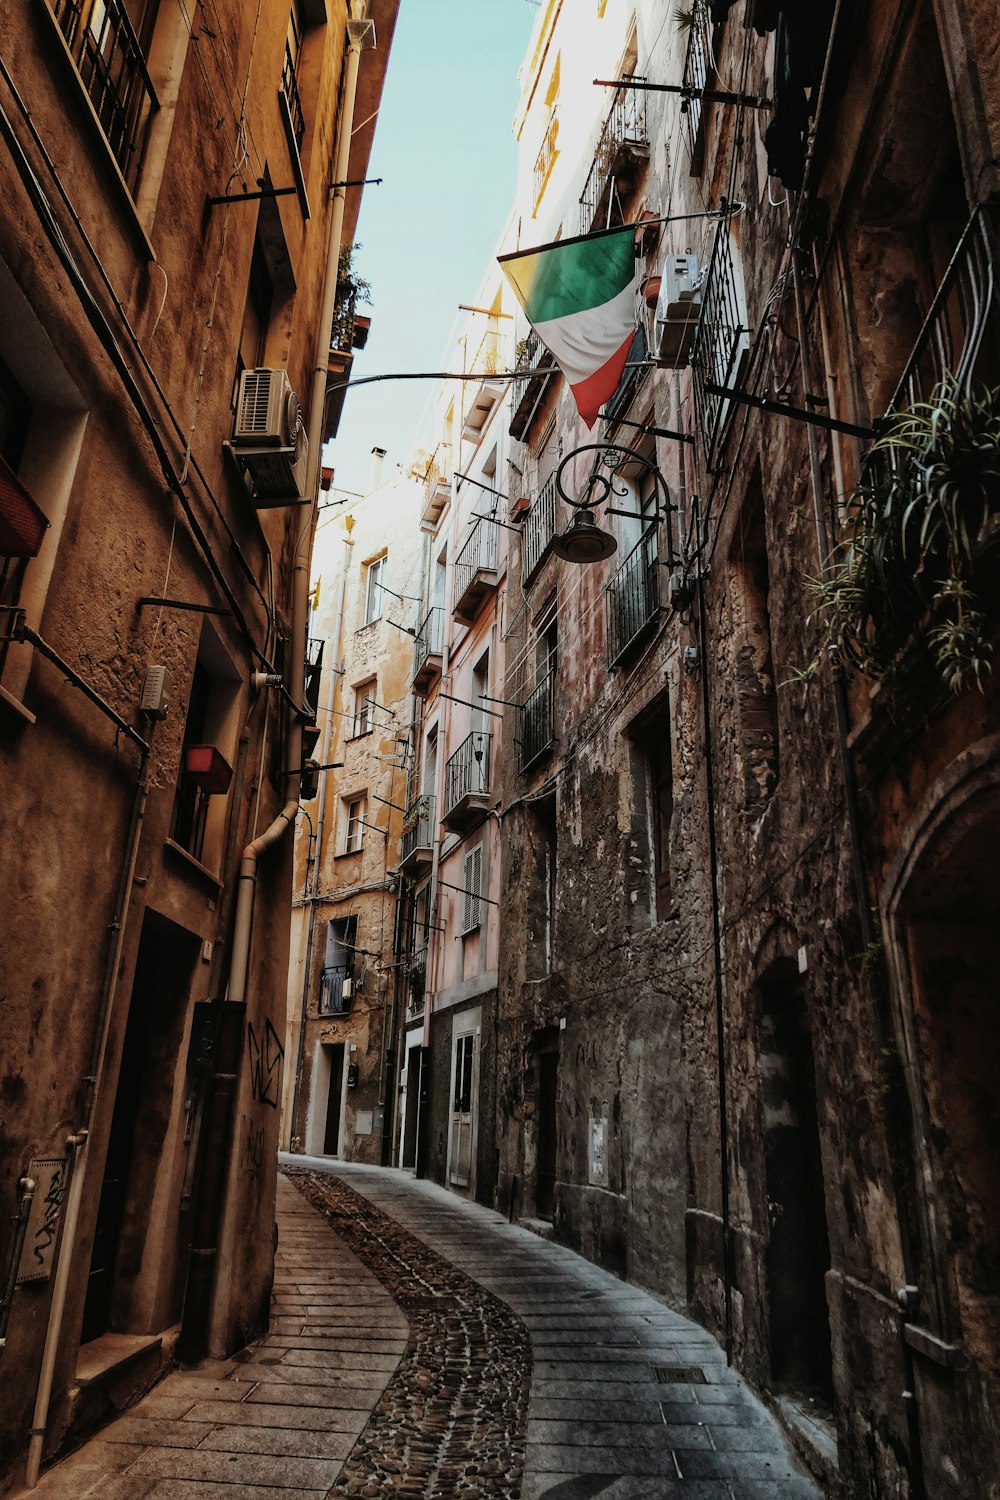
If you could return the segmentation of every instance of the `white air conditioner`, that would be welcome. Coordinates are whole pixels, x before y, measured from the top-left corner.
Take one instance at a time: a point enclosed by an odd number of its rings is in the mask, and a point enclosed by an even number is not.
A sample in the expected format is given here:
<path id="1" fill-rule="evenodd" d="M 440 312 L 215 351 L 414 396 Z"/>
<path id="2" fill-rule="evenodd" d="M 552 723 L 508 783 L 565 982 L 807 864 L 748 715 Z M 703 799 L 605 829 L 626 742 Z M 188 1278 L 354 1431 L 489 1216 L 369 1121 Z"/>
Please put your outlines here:
<path id="1" fill-rule="evenodd" d="M 692 343 L 701 312 L 702 303 L 701 278 L 697 257 L 690 254 L 669 254 L 665 257 L 661 274 L 661 286 L 654 317 L 654 356 L 659 364 L 673 368 L 682 367 L 689 362 Z"/>
<path id="2" fill-rule="evenodd" d="M 254 502 L 260 508 L 282 505 L 302 497 L 306 480 L 308 445 L 298 398 L 284 370 L 257 368 L 245 370 L 241 375 L 232 438 L 232 453 L 252 483 Z"/>

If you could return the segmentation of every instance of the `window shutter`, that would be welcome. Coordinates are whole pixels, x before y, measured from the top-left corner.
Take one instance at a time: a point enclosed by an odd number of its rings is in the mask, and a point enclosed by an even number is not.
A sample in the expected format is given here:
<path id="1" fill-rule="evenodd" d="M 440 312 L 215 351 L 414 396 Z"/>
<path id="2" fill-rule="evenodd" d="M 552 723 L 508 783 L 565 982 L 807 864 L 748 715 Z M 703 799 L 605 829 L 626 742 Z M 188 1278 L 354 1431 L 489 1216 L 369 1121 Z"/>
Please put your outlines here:
<path id="1" fill-rule="evenodd" d="M 479 846 L 465 857 L 463 885 L 465 889 L 463 927 L 466 932 L 480 926 L 480 903 L 482 868 L 482 847 Z"/>

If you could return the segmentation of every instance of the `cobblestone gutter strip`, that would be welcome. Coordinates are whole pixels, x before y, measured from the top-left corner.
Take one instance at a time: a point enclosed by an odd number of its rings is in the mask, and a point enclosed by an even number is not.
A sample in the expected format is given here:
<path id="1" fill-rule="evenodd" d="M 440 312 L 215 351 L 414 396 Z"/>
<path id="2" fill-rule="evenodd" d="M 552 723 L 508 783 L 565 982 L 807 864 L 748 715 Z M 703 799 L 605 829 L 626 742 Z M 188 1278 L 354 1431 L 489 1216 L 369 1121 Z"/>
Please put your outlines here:
<path id="1" fill-rule="evenodd" d="M 524 1459 L 526 1418 L 532 1361 L 530 1337 L 524 1325 L 504 1303 L 402 1228 L 339 1179 L 287 1167 L 285 1173 L 311 1204 L 323 1213 L 338 1236 L 387 1289 L 409 1320 L 410 1338 L 401 1362 L 344 1466 L 330 1494 L 417 1500 L 519 1500 Z"/>

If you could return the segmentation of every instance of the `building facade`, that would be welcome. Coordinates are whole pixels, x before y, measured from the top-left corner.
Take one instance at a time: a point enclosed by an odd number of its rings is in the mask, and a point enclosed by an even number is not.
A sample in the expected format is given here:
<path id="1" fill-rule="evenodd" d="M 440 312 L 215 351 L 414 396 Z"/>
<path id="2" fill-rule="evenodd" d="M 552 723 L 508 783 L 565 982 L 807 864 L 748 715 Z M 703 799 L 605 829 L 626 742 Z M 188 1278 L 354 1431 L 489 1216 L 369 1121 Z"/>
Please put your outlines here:
<path id="1" fill-rule="evenodd" d="M 298 1061 L 288 1072 L 283 1140 L 292 1150 L 378 1164 L 388 1154 L 397 1073 L 393 1061 L 397 998 L 397 876 L 411 753 L 410 675 L 421 566 L 418 484 L 402 472 L 381 481 L 381 450 L 375 450 L 374 483 L 364 498 L 329 490 L 317 533 L 314 557 L 314 602 L 309 630 L 323 649 L 319 695 L 318 777 L 303 799 L 304 814 L 297 831 L 287 1056 Z"/>
<path id="2" fill-rule="evenodd" d="M 152 1381 L 176 1351 L 186 1359 L 232 1351 L 266 1326 L 273 1264 L 273 1198 L 281 1095 L 293 822 L 305 739 L 314 714 L 305 694 L 306 584 L 321 444 L 333 431 L 326 395 L 339 249 L 352 236 L 359 198 L 333 182 L 364 177 L 395 13 L 394 0 L 366 7 L 337 0 L 214 6 L 212 25 L 157 0 L 50 1 L 7 8 L 0 23 L 0 327 L 0 755 L 5 796 L 2 823 L 4 1049 L 0 1214 L 5 1225 L 0 1374 L 0 1488 L 8 1489 Z"/>
<path id="3" fill-rule="evenodd" d="M 953 1499 L 998 1493 L 997 1121 L 989 1014 L 996 878 L 986 852 L 995 820 L 998 753 L 992 592 L 996 495 L 997 172 L 1000 106 L 987 4 L 696 4 L 684 15 L 651 0 L 575 6 L 543 3 L 521 75 L 519 192 L 505 248 L 525 248 L 632 223 L 638 264 L 637 329 L 622 386 L 591 433 L 530 329 L 513 326 L 514 381 L 497 440 L 503 584 L 463 623 L 457 554 L 444 573 L 441 649 L 417 659 L 426 748 L 439 714 L 447 767 L 476 732 L 490 732 L 490 781 L 464 834 L 435 808 L 415 880 L 428 974 L 406 1037 L 400 1160 L 517 1218 L 547 1221 L 560 1240 L 695 1314 L 778 1409 L 809 1464 L 846 1494 Z M 466 973 L 467 938 L 444 899 L 469 891 L 468 862 L 481 829 L 495 895 L 497 968 Z M 605 561 L 569 563 L 556 550 L 597 464 L 593 516 L 617 548 Z M 452 551 L 469 544 L 454 507 L 467 491 L 433 477 L 427 514 Z M 496 617 L 504 650 L 487 692 L 500 717 L 479 729 L 466 717 L 484 697 L 475 654 Z M 473 1180 L 452 1171 L 469 1096 L 492 1133 Z M 494 441 L 492 424 L 474 449 L 452 447 L 452 470 L 470 474 Z M 461 1012 L 482 1006 L 465 1089 Z M 442 781 L 433 752 L 417 788 L 426 799 Z"/>

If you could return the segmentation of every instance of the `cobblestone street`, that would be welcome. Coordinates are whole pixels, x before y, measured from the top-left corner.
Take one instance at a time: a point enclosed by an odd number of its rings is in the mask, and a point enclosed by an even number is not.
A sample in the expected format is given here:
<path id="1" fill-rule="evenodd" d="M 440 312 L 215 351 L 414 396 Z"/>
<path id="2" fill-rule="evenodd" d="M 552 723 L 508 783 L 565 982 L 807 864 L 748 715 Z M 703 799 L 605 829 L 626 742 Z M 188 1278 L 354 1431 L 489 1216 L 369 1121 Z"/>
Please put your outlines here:
<path id="1" fill-rule="evenodd" d="M 271 1332 L 235 1358 L 171 1374 L 150 1396 L 44 1477 L 35 1493 L 43 1500 L 220 1500 L 224 1497 L 422 1496 L 442 1500 L 590 1500 L 819 1500 L 819 1491 L 797 1471 L 774 1419 L 730 1370 L 715 1342 L 692 1322 L 564 1249 L 403 1173 L 298 1158 L 278 1188 L 279 1247 Z"/>

